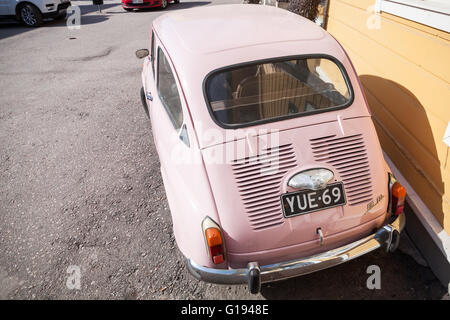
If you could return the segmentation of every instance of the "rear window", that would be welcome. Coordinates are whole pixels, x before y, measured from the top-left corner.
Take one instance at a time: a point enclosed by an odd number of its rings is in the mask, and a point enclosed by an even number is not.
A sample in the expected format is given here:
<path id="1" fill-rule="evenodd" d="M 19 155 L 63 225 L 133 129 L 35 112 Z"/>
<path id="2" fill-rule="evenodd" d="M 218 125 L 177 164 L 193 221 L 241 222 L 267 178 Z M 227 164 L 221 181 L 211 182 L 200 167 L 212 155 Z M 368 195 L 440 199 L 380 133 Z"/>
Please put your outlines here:
<path id="1" fill-rule="evenodd" d="M 208 76 L 205 83 L 205 91 L 211 113 L 217 123 L 224 127 L 242 127 L 264 122 L 328 111 L 346 107 L 351 103 L 352 97 L 351 88 L 343 67 L 333 60 L 323 57 L 312 57 L 310 58 L 293 59 L 244 65 L 232 67 L 215 72 Z"/>

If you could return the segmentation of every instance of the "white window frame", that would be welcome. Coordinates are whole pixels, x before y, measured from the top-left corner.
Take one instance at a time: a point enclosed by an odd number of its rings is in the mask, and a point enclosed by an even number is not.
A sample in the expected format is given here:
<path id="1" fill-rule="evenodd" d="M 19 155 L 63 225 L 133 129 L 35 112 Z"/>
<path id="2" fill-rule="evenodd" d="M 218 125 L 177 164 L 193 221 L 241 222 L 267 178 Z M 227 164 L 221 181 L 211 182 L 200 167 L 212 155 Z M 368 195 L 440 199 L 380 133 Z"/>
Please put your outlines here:
<path id="1" fill-rule="evenodd" d="M 450 32 L 450 1 L 446 2 L 442 0 L 376 0 L 375 7 L 375 11 L 379 13 L 384 12 L 388 13 L 410 20 L 444 31 Z"/>

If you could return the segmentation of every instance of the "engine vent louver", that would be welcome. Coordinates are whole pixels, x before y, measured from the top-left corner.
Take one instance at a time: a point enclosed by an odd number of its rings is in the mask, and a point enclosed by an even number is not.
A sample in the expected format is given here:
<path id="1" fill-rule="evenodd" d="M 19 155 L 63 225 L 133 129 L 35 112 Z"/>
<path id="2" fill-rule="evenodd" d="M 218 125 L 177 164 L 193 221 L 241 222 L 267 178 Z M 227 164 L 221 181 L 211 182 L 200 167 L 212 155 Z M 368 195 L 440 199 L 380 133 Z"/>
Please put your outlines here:
<path id="1" fill-rule="evenodd" d="M 281 189 L 280 182 L 284 175 L 292 168 L 297 166 L 295 154 L 292 145 L 288 144 L 277 147 L 265 149 L 258 155 L 235 160 L 232 163 L 233 172 L 240 196 L 245 208 L 250 224 L 254 230 L 259 230 L 279 225 L 283 223 L 283 217 L 280 198 Z"/>
<path id="2" fill-rule="evenodd" d="M 315 161 L 329 164 L 337 170 L 342 180 L 349 205 L 356 205 L 372 200 L 372 190 L 369 159 L 367 153 L 362 134 L 357 134 L 344 137 L 336 138 L 336 136 L 330 136 L 312 139 L 310 141 Z"/>

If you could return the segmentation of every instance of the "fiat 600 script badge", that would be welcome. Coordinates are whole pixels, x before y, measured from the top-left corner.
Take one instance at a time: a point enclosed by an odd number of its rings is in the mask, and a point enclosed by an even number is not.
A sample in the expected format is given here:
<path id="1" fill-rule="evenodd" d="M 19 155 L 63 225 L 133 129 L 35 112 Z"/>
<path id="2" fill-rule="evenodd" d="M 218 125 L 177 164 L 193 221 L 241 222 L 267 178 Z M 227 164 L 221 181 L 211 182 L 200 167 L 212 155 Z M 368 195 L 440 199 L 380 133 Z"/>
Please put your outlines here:
<path id="1" fill-rule="evenodd" d="M 303 214 L 338 206 L 345 205 L 346 201 L 342 183 L 329 184 L 326 188 L 319 190 L 304 190 L 285 194 L 281 196 L 283 210 L 285 217 L 290 217 Z"/>

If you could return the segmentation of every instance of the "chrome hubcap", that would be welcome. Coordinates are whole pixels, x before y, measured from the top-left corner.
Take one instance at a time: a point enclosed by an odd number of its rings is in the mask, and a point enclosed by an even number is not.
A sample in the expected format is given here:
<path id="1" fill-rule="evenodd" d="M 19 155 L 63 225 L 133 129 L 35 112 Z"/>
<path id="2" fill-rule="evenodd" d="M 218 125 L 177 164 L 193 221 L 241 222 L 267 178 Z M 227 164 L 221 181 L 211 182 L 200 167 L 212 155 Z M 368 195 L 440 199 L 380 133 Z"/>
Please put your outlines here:
<path id="1" fill-rule="evenodd" d="M 162 0 L 162 6 L 164 9 L 167 5 L 167 0 Z"/>
<path id="2" fill-rule="evenodd" d="M 24 22 L 28 25 L 33 25 L 37 23 L 36 18 L 33 12 L 30 7 L 26 6 L 21 9 L 21 16 Z"/>

